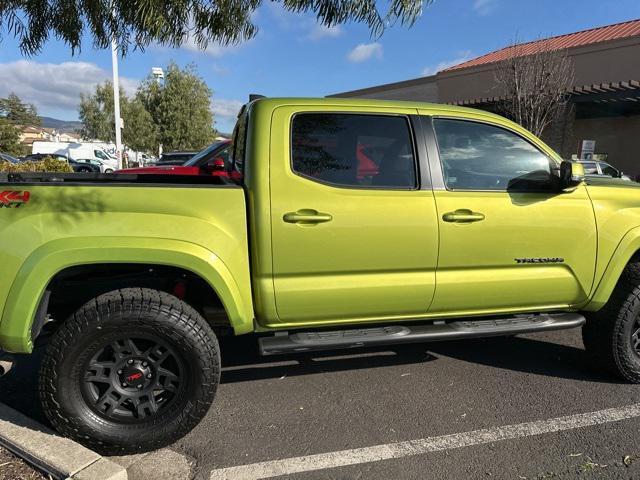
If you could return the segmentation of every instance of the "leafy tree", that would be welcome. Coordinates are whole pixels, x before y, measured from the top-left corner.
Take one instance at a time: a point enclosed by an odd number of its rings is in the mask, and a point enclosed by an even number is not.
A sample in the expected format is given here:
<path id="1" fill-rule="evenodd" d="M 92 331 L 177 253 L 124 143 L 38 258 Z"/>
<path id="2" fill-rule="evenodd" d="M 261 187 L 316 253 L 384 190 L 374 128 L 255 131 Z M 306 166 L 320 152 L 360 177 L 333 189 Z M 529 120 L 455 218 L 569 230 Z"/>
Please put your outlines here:
<path id="1" fill-rule="evenodd" d="M 40 126 L 41 122 L 34 105 L 24 103 L 16 94 L 12 93 L 6 98 L 0 98 L 0 115 L 4 117 L 15 125 Z"/>
<path id="2" fill-rule="evenodd" d="M 123 135 L 123 142 L 130 148 L 136 151 L 151 153 L 156 151 L 158 146 L 158 128 L 154 123 L 151 114 L 146 110 L 145 106 L 138 97 L 126 101 L 122 106 L 122 113 L 124 122 Z"/>
<path id="3" fill-rule="evenodd" d="M 233 1 L 211 0 L 121 0 L 103 1 L 81 0 L 3 0 L 0 4 L 0 30 L 8 31 L 16 37 L 24 54 L 31 55 L 38 53 L 50 36 L 60 39 L 69 45 L 73 52 L 80 50 L 83 36 L 90 36 L 95 48 L 106 49 L 114 36 L 124 53 L 130 48 L 144 48 L 153 42 L 170 46 L 178 46 L 191 37 L 202 48 L 212 41 L 224 44 L 237 43 L 255 36 L 258 31 L 251 16 L 261 4 L 263 0 L 239 0 Z M 315 15 L 322 26 L 332 26 L 352 21 L 365 23 L 376 37 L 381 35 L 385 27 L 398 21 L 411 26 L 422 12 L 423 5 L 434 0 L 390 0 L 387 12 L 379 12 L 377 0 L 280 0 L 282 7 L 291 12 L 309 12 Z"/>
<path id="4" fill-rule="evenodd" d="M 193 64 L 181 70 L 174 62 L 166 68 L 164 84 L 160 85 L 151 77 L 147 78 L 138 89 L 137 97 L 142 103 L 153 119 L 154 124 L 158 127 L 158 138 L 165 150 L 195 150 L 200 149 L 212 142 L 215 136 L 215 131 L 213 127 L 213 116 L 210 106 L 212 91 L 198 74 Z"/>
<path id="5" fill-rule="evenodd" d="M 16 126 L 6 119 L 0 117 L 0 151 L 15 156 L 21 156 L 25 155 L 25 147 L 20 142 L 20 131 Z"/>
<path id="6" fill-rule="evenodd" d="M 79 116 L 84 125 L 81 134 L 84 138 L 95 139 L 107 142 L 115 142 L 115 123 L 113 99 L 113 84 L 108 81 L 103 84 L 98 84 L 93 94 L 81 95 Z M 129 99 L 121 88 L 120 91 L 121 116 L 124 121 L 124 127 L 122 133 L 123 144 L 136 151 L 150 152 L 155 150 L 158 144 L 156 127 L 151 116 L 139 99 Z"/>
<path id="7" fill-rule="evenodd" d="M 81 98 L 79 110 L 79 118 L 83 123 L 83 127 L 81 133 L 84 138 L 92 139 L 96 139 L 107 142 L 111 142 L 115 141 L 115 129 L 113 99 L 113 86 L 111 82 L 106 82 L 103 84 L 98 84 L 94 93 L 90 94 L 81 94 Z M 120 94 L 120 101 L 124 104 L 125 97 L 124 93 L 121 89 Z"/>

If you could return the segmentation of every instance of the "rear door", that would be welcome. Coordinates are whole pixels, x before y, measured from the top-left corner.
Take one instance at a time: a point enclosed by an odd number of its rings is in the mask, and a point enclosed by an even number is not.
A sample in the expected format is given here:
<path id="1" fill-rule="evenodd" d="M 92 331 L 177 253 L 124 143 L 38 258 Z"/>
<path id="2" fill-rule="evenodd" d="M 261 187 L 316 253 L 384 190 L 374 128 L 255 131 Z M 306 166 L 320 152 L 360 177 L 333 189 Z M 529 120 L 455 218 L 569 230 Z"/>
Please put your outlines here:
<path id="1" fill-rule="evenodd" d="M 430 131 L 433 153 L 430 157 L 440 228 L 440 252 L 437 276 L 437 289 L 431 310 L 433 314 L 476 314 L 562 308 L 580 303 L 586 299 L 593 281 L 596 253 L 596 227 L 593 209 L 584 184 L 573 190 L 562 192 L 553 187 L 554 176 L 552 169 L 556 164 L 533 139 L 501 125 L 459 118 L 426 118 L 424 124 L 434 126 Z"/>
<path id="2" fill-rule="evenodd" d="M 347 111 L 320 111 L 310 107 L 278 107 L 274 113 L 272 127 L 270 185 L 274 284 L 277 313 L 280 324 L 298 325 L 398 319 L 423 315 L 427 312 L 434 293 L 438 238 L 437 218 L 433 196 L 426 174 L 421 177 L 417 162 L 425 143 L 416 141 L 416 131 L 411 116 L 416 110 L 388 109 L 383 112 L 352 108 Z"/>

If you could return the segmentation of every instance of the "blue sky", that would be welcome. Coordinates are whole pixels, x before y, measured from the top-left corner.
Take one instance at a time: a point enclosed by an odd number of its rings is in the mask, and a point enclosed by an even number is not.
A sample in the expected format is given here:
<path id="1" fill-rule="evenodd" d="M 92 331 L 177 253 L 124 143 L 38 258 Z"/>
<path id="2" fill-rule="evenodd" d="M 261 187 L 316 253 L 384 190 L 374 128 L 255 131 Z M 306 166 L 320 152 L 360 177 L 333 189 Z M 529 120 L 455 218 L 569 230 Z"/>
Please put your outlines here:
<path id="1" fill-rule="evenodd" d="M 119 62 L 123 86 L 130 92 L 134 91 L 138 81 L 146 76 L 153 66 L 165 66 L 171 59 L 182 65 L 193 62 L 214 92 L 212 103 L 218 129 L 227 132 L 231 130 L 237 108 L 253 93 L 275 96 L 318 96 L 418 77 L 505 46 L 516 37 L 524 41 L 640 18 L 640 2 L 636 0 L 435 0 L 411 29 L 399 26 L 390 27 L 380 38 L 374 39 L 364 25 L 349 24 L 331 29 L 320 28 L 310 15 L 287 13 L 277 3 L 266 2 L 254 15 L 261 32 L 253 39 L 242 45 L 228 47 L 212 46 L 205 51 L 198 51 L 192 44 L 176 49 L 153 46 L 142 52 L 132 52 Z M 80 54 L 72 56 L 69 48 L 60 42 L 50 41 L 39 55 L 28 58 L 22 57 L 13 38 L 5 30 L 0 45 L 0 97 L 14 91 L 25 100 L 36 104 L 41 114 L 64 119 L 77 119 L 77 107 L 80 92 L 90 91 L 95 83 L 111 77 L 111 58 L 109 50 L 95 51 L 87 40 Z"/>

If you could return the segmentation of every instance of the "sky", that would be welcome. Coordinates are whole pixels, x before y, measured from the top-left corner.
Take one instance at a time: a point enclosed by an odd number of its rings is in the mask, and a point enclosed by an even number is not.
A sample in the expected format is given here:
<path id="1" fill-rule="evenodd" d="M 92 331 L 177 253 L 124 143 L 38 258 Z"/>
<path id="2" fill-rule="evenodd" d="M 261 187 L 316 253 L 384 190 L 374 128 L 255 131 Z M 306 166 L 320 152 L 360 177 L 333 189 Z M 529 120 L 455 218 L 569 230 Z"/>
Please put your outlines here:
<path id="1" fill-rule="evenodd" d="M 119 64 L 122 85 L 128 93 L 134 93 L 138 83 L 150 73 L 152 67 L 164 67 L 172 60 L 181 65 L 195 63 L 199 73 L 213 91 L 212 105 L 217 129 L 225 133 L 232 130 L 236 113 L 251 93 L 273 96 L 300 96 L 315 97 L 433 74 L 445 68 L 510 44 L 515 38 L 524 41 L 640 18 L 640 0 L 435 0 L 411 28 L 396 25 L 386 29 L 381 37 L 373 39 L 366 25 L 351 23 L 331 28 L 319 26 L 312 15 L 286 12 L 277 2 L 265 2 L 253 16 L 260 32 L 251 41 L 235 46 L 210 45 L 204 52 L 189 43 L 175 49 L 152 45 L 144 51 L 130 52 Z M 73 56 L 69 46 L 51 39 L 37 56 L 22 57 L 14 37 L 2 30 L 0 44 L 0 98 L 13 91 L 25 101 L 35 104 L 40 114 L 66 120 L 77 120 L 80 93 L 92 91 L 96 84 L 111 78 L 111 50 L 94 50 L 88 37 L 84 42 L 81 52 Z M 381 9 L 389 3 L 380 1 Z"/>

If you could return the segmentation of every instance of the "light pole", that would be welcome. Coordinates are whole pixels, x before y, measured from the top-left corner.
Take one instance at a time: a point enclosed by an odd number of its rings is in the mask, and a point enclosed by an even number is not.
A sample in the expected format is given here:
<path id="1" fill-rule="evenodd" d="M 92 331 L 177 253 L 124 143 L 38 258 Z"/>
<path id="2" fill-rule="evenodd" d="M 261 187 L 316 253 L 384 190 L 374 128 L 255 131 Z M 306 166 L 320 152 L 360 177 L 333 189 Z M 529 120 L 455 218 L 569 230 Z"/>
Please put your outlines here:
<path id="1" fill-rule="evenodd" d="M 164 72 L 162 68 L 160 67 L 152 67 L 151 71 L 152 75 L 156 80 L 157 84 L 160 85 L 162 79 L 164 79 Z"/>
<path id="2" fill-rule="evenodd" d="M 123 164 L 122 145 L 121 136 L 122 120 L 120 114 L 119 84 L 118 63 L 118 44 L 114 35 L 112 38 L 112 61 L 113 83 L 114 107 L 115 129 L 116 155 L 118 165 L 118 169 L 123 169 Z"/>
<path id="3" fill-rule="evenodd" d="M 164 72 L 162 68 L 160 67 L 152 67 L 151 71 L 152 75 L 156 80 L 158 86 L 159 88 L 161 84 L 161 80 L 165 79 L 164 78 Z M 162 143 L 160 143 L 158 149 L 158 159 L 161 157 L 163 149 Z"/>

